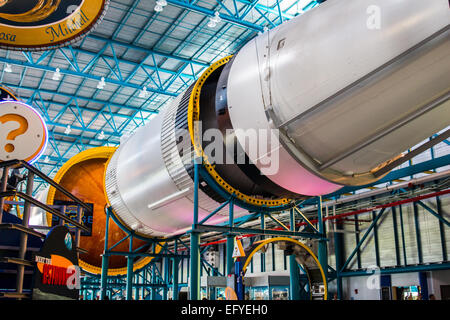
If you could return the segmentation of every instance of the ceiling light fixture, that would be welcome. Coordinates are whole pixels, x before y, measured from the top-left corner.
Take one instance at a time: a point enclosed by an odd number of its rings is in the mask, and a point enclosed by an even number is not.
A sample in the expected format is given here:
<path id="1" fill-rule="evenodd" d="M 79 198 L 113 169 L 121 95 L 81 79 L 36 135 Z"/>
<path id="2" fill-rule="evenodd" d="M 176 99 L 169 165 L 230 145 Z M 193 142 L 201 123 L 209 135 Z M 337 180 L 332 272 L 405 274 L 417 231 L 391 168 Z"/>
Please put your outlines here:
<path id="1" fill-rule="evenodd" d="M 221 14 L 217 11 L 214 13 L 214 17 L 209 17 L 209 21 L 207 26 L 211 28 L 215 28 L 217 24 L 218 23 L 222 21 L 222 20 L 219 15 Z"/>
<path id="2" fill-rule="evenodd" d="M 71 126 L 69 124 L 66 128 L 64 133 L 68 135 L 69 134 L 71 134 L 69 133 L 73 130 L 71 130 Z"/>
<path id="3" fill-rule="evenodd" d="M 9 73 L 13 72 L 12 71 L 12 68 L 10 64 L 6 63 L 5 67 L 4 68 L 4 72 Z"/>
<path id="4" fill-rule="evenodd" d="M 101 131 L 101 132 L 98 137 L 98 139 L 103 140 L 105 138 L 104 131 Z"/>
<path id="5" fill-rule="evenodd" d="M 147 99 L 149 96 L 150 95 L 149 92 L 148 92 L 146 87 L 145 87 L 140 91 L 139 96 L 139 98 L 142 98 Z"/>
<path id="6" fill-rule="evenodd" d="M 104 76 L 103 78 L 102 76 L 101 79 L 98 84 L 97 87 L 97 89 L 101 90 L 104 89 L 105 85 L 106 85 L 105 80 Z"/>
<path id="7" fill-rule="evenodd" d="M 60 68 L 56 68 L 56 72 L 53 74 L 52 79 L 56 81 L 59 81 L 61 78 Z"/>
<path id="8" fill-rule="evenodd" d="M 162 12 L 164 8 L 167 4 L 166 0 L 159 0 L 155 2 L 157 3 L 156 4 L 154 8 L 154 11 L 158 12 Z"/>

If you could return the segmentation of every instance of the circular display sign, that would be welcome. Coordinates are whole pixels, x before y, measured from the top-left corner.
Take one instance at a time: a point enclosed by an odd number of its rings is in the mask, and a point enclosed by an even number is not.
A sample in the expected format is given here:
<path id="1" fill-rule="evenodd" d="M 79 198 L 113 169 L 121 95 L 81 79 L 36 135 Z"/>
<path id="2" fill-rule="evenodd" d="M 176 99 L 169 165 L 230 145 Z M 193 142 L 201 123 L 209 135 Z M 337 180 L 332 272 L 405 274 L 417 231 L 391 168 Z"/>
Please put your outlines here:
<path id="1" fill-rule="evenodd" d="M 59 47 L 77 41 L 88 32 L 100 21 L 104 14 L 109 0 L 0 0 L 0 47 L 10 49 L 46 50 L 50 47 Z"/>
<path id="2" fill-rule="evenodd" d="M 24 160 L 30 163 L 35 162 L 42 154 L 47 146 L 48 134 L 46 125 L 39 113 L 30 106 L 21 102 L 15 101 L 0 101 L 0 161 L 12 160 L 15 159 Z"/>

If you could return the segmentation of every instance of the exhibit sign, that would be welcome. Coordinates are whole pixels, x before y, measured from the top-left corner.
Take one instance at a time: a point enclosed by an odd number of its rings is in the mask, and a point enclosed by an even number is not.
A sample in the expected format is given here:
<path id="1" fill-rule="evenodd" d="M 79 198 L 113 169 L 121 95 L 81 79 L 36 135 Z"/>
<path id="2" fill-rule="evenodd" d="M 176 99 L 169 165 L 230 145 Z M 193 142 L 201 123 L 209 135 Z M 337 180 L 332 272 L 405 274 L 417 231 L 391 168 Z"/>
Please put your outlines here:
<path id="1" fill-rule="evenodd" d="M 64 226 L 58 226 L 51 229 L 41 249 L 35 256 L 36 265 L 34 275 L 32 297 L 33 300 L 55 300 L 78 299 L 80 286 L 80 272 L 77 253 L 77 249 L 68 228 Z"/>
<path id="2" fill-rule="evenodd" d="M 51 48 L 60 47 L 78 41 L 82 38 L 98 24 L 104 16 L 109 0 L 0 0 L 0 48 L 23 50 L 45 50 Z"/>
<path id="3" fill-rule="evenodd" d="M 38 112 L 32 107 L 24 103 L 17 101 L 0 101 L 0 161 L 4 161 L 17 159 L 26 161 L 32 164 L 42 155 L 46 148 L 48 140 L 48 130 L 45 122 Z"/>

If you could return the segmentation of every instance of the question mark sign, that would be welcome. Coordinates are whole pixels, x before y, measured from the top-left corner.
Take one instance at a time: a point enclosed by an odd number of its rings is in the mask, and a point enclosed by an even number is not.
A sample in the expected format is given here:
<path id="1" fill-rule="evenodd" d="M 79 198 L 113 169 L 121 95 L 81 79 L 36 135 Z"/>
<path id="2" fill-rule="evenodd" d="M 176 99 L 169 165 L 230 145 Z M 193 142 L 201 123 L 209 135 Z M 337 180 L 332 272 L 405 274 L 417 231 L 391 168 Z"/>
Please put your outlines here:
<path id="1" fill-rule="evenodd" d="M 23 117 L 19 115 L 15 114 L 6 114 L 0 117 L 0 123 L 5 124 L 3 123 L 11 122 L 11 121 L 19 123 L 19 128 L 11 131 L 8 134 L 6 139 L 9 140 L 15 140 L 17 136 L 24 134 L 28 129 L 28 121 Z M 4 146 L 5 151 L 9 153 L 13 152 L 15 149 L 14 145 L 10 143 L 9 143 Z"/>

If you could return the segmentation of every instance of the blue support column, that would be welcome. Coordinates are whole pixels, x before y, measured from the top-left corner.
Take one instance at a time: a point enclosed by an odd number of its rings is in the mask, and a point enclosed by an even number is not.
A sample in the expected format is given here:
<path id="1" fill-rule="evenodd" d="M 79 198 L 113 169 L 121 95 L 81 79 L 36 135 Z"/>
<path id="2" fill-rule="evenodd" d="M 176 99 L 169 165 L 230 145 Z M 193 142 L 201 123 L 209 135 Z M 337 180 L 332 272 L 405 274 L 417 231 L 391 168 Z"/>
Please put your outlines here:
<path id="1" fill-rule="evenodd" d="M 422 248 L 421 235 L 419 221 L 419 215 L 418 206 L 416 202 L 413 202 L 413 209 L 414 215 L 415 229 L 416 237 L 417 251 L 419 264 L 422 264 L 423 262 L 423 255 Z"/>
<path id="2" fill-rule="evenodd" d="M 234 250 L 234 235 L 230 234 L 227 234 L 226 239 L 226 274 L 227 276 L 231 274 L 232 274 L 233 259 L 232 255 Z M 229 227 L 231 228 L 233 227 L 234 215 L 234 205 L 232 199 L 229 204 Z"/>
<path id="3" fill-rule="evenodd" d="M 336 278 L 337 294 L 338 300 L 342 300 L 343 298 L 343 293 L 342 278 L 340 274 L 343 263 L 343 234 L 339 232 L 335 232 L 334 235 L 335 256 L 336 266 Z M 340 220 L 335 221 L 336 225 L 336 229 L 338 230 L 342 230 L 342 225 Z"/>
<path id="4" fill-rule="evenodd" d="M 428 300 L 429 295 L 427 277 L 427 273 L 425 272 L 419 272 L 419 279 L 420 291 L 422 296 L 422 300 Z"/>
<path id="5" fill-rule="evenodd" d="M 131 234 L 129 241 L 129 254 L 127 257 L 127 266 L 126 287 L 126 300 L 132 300 L 132 294 L 133 284 L 132 286 L 133 278 L 133 255 L 130 254 L 133 250 L 133 237 Z"/>
<path id="6" fill-rule="evenodd" d="M 260 255 L 260 259 L 261 267 L 260 271 L 263 272 L 265 272 L 265 253 L 261 252 Z M 265 224 L 264 213 L 262 213 L 260 214 L 261 224 L 261 229 L 265 229 Z M 264 235 L 262 235 L 261 238 L 261 240 L 264 240 Z"/>
<path id="7" fill-rule="evenodd" d="M 190 235 L 190 281 L 189 285 L 190 291 L 190 300 L 200 300 L 200 263 L 199 240 L 199 233 L 195 231 L 196 226 L 198 223 L 198 200 L 199 178 L 199 166 L 202 164 L 201 159 L 196 158 L 194 161 L 194 207 L 193 222 L 192 231 Z"/>
<path id="8" fill-rule="evenodd" d="M 379 268 L 381 264 L 380 257 L 379 243 L 378 236 L 378 230 L 377 225 L 374 225 L 373 231 L 374 239 L 375 254 L 376 260 L 376 264 Z M 372 211 L 372 218 L 375 219 L 376 217 L 376 212 L 374 211 Z"/>
<path id="9" fill-rule="evenodd" d="M 397 215 L 395 206 L 391 208 L 393 223 L 394 238 L 395 250 L 396 262 L 396 266 L 400 266 L 401 265 L 399 244 L 398 237 L 398 236 Z"/>
<path id="10" fill-rule="evenodd" d="M 152 265 L 151 283 L 153 285 L 151 289 L 151 300 L 156 300 L 157 289 L 156 288 L 154 285 L 156 285 L 156 266 L 154 262 Z"/>
<path id="11" fill-rule="evenodd" d="M 359 226 L 358 215 L 356 215 L 354 216 L 355 232 L 355 241 L 356 241 L 355 245 L 358 245 L 359 241 L 360 243 L 359 230 Z M 361 256 L 359 248 L 357 251 L 357 263 L 358 269 L 361 269 L 362 265 L 361 260 Z"/>
<path id="12" fill-rule="evenodd" d="M 447 261 L 448 259 L 447 251 L 446 240 L 445 232 L 443 223 L 440 219 L 439 221 L 440 236 L 442 251 L 442 257 L 443 261 Z M 437 195 L 436 200 L 436 204 L 438 213 L 442 218 L 442 208 L 440 199 Z"/>
<path id="13" fill-rule="evenodd" d="M 164 268 L 163 275 L 165 287 L 164 285 L 163 290 L 163 295 L 162 299 L 164 300 L 168 300 L 169 279 L 169 258 L 164 258 Z"/>
<path id="14" fill-rule="evenodd" d="M 173 291 L 172 298 L 174 300 L 178 300 L 179 285 L 178 276 L 178 258 L 174 257 L 172 261 L 173 261 L 172 268 L 172 293 Z M 174 245 L 174 254 L 178 256 L 177 240 L 175 240 Z"/>
<path id="15" fill-rule="evenodd" d="M 110 216 L 110 212 L 108 208 L 106 211 L 105 236 L 104 245 L 104 249 L 102 259 L 101 280 L 101 300 L 104 300 L 106 296 L 107 277 L 108 267 L 109 258 L 107 253 L 108 249 L 109 226 Z"/>
<path id="16" fill-rule="evenodd" d="M 299 269 L 297 263 L 295 259 L 295 255 L 290 255 L 289 258 L 289 262 L 290 268 L 289 266 L 290 274 L 290 282 L 289 291 L 290 289 L 289 296 L 290 300 L 300 300 L 299 273 Z M 295 231 L 295 220 L 294 209 L 290 209 L 290 229 L 291 231 Z"/>
<path id="17" fill-rule="evenodd" d="M 327 245 L 327 241 L 325 240 L 319 240 L 318 251 L 318 258 L 319 262 L 321 265 L 325 274 L 325 279 L 328 279 L 328 260 Z M 326 235 L 325 227 L 322 214 L 322 199 L 320 195 L 318 198 L 318 230 L 324 239 Z"/>
<path id="18" fill-rule="evenodd" d="M 407 263 L 407 256 L 406 251 L 405 236 L 404 225 L 403 216 L 402 207 L 403 206 L 399 205 L 399 215 L 400 219 L 401 235 L 402 243 L 403 259 L 404 259 L 403 263 L 406 267 Z"/>

